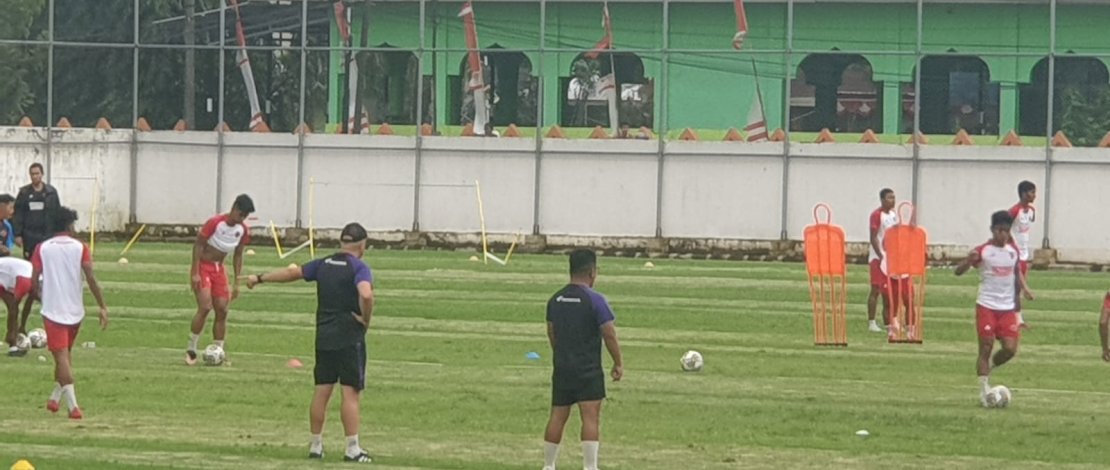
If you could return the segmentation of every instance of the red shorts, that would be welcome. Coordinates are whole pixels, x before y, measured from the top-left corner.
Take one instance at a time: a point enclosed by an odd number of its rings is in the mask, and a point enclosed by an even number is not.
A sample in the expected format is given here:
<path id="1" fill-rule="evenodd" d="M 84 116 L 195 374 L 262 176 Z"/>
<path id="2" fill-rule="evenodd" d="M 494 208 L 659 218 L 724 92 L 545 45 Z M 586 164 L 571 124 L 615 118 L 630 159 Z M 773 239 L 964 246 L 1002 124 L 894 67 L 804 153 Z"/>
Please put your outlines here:
<path id="1" fill-rule="evenodd" d="M 15 296 L 16 302 L 20 301 L 30 292 L 32 285 L 31 278 L 17 277 L 14 292 L 9 292 Z M 0 286 L 0 292 L 8 292 L 7 290 Z"/>
<path id="2" fill-rule="evenodd" d="M 1019 338 L 1020 334 L 1018 318 L 1014 311 L 1000 311 L 987 308 L 977 304 L 976 307 L 977 327 L 979 338 Z"/>
<path id="3" fill-rule="evenodd" d="M 47 346 L 49 351 L 61 351 L 71 349 L 76 343 L 76 339 L 78 335 L 80 327 L 80 323 L 73 325 L 65 325 L 54 322 L 44 317 L 43 319 L 44 329 L 47 335 Z"/>
<path id="4" fill-rule="evenodd" d="M 1110 291 L 1108 291 L 1104 298 L 1103 309 L 1110 309 Z"/>
<path id="5" fill-rule="evenodd" d="M 881 260 L 872 260 L 869 262 L 870 268 L 870 286 L 877 287 L 884 291 L 886 290 L 890 281 L 889 276 L 881 270 Z"/>
<path id="6" fill-rule="evenodd" d="M 222 263 L 206 262 L 201 261 L 199 265 L 200 285 L 200 289 L 209 289 L 212 297 L 226 300 L 230 298 L 228 279 L 226 271 Z"/>
<path id="7" fill-rule="evenodd" d="M 1029 270 L 1030 265 L 1029 261 L 1019 260 L 1018 262 L 1018 266 L 1021 273 L 1023 275 L 1027 276 L 1027 274 Z"/>

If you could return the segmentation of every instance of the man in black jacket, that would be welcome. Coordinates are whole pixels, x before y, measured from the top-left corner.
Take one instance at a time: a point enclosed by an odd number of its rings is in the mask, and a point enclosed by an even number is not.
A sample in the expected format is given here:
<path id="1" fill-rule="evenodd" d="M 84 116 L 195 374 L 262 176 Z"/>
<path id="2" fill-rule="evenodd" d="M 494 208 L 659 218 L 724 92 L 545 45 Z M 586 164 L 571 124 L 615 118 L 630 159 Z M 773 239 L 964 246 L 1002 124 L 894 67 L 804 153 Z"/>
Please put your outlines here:
<path id="1" fill-rule="evenodd" d="M 22 247 L 24 258 L 29 260 L 33 254 L 36 246 L 62 229 L 52 226 L 61 205 L 57 190 L 53 186 L 43 182 L 43 166 L 37 162 L 30 165 L 31 184 L 21 187 L 15 201 L 15 216 L 13 226 L 16 244 Z"/>

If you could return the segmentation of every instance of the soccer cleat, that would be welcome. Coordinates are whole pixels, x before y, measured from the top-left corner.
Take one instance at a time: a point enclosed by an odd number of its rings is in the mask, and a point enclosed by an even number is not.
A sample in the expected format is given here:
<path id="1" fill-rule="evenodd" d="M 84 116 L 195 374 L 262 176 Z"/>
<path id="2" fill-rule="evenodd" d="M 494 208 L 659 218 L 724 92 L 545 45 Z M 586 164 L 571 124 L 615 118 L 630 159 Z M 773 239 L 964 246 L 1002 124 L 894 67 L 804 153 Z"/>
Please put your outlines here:
<path id="1" fill-rule="evenodd" d="M 46 405 L 46 409 L 52 413 L 55 413 L 59 411 L 60 407 L 58 401 L 54 400 L 48 400 L 47 404 Z"/>
<path id="2" fill-rule="evenodd" d="M 196 364 L 197 360 L 197 355 L 196 351 L 192 350 L 187 350 L 186 352 L 185 363 L 191 366 Z"/>
<path id="3" fill-rule="evenodd" d="M 344 461 L 346 462 L 369 463 L 373 462 L 372 461 L 371 457 L 367 452 L 363 451 L 358 455 L 354 457 L 344 455 Z"/>
<path id="4" fill-rule="evenodd" d="M 69 411 L 69 419 L 74 420 L 81 420 L 83 417 L 80 408 L 75 408 Z"/>
<path id="5" fill-rule="evenodd" d="M 308 455 L 309 460 L 310 459 L 323 459 L 323 452 L 314 452 L 310 451 Z"/>
<path id="6" fill-rule="evenodd" d="M 869 331 L 872 332 L 881 332 L 884 330 L 877 325 L 878 324 L 873 323 L 872 322 L 869 326 Z"/>
<path id="7" fill-rule="evenodd" d="M 16 347 L 11 347 L 8 352 L 8 356 L 13 357 L 23 357 L 27 355 L 27 350 L 20 349 Z"/>

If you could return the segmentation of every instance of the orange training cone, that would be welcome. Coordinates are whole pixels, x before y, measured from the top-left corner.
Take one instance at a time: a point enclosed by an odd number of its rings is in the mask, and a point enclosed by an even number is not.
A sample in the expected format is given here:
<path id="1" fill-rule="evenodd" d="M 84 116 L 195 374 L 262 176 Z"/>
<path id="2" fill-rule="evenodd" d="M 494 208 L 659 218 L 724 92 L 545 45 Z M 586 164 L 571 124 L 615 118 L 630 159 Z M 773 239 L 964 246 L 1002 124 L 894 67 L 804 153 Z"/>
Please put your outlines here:
<path id="1" fill-rule="evenodd" d="M 921 343 L 923 339 L 923 309 L 925 296 L 927 248 L 927 232 L 921 227 L 916 225 L 914 205 L 904 201 L 897 209 L 899 223 L 885 231 L 883 245 L 885 253 L 886 272 L 889 277 L 885 299 L 889 306 L 890 313 L 888 339 L 889 343 Z M 903 208 L 909 208 L 910 214 L 907 222 L 903 217 Z"/>

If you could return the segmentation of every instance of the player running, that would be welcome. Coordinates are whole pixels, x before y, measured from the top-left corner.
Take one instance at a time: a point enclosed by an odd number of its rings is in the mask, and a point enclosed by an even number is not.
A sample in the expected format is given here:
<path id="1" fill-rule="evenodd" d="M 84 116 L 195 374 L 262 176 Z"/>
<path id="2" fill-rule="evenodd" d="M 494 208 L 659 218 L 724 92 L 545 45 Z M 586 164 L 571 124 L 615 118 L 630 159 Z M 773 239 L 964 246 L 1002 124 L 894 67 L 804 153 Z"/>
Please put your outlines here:
<path id="1" fill-rule="evenodd" d="M 871 213 L 869 221 L 870 237 L 870 249 L 869 258 L 871 290 L 868 299 L 868 311 L 869 329 L 872 333 L 885 331 L 876 324 L 876 309 L 880 294 L 883 299 L 883 316 L 884 324 L 889 324 L 889 300 L 887 292 L 890 281 L 887 271 L 883 241 L 886 230 L 898 223 L 898 216 L 894 209 L 896 202 L 894 191 L 888 188 L 883 188 L 879 193 L 881 205 Z"/>
<path id="2" fill-rule="evenodd" d="M 199 337 L 203 331 L 208 314 L 214 309 L 216 313 L 213 328 L 214 343 L 224 349 L 229 302 L 239 297 L 239 277 L 242 270 L 244 248 L 250 241 L 249 229 L 245 222 L 246 218 L 255 211 L 254 203 L 248 195 L 242 193 L 235 200 L 229 213 L 213 216 L 203 225 L 194 244 L 191 268 L 191 286 L 196 298 L 197 310 L 191 324 L 191 334 L 186 352 L 186 364 L 193 365 L 197 362 L 197 351 Z M 227 254 L 233 252 L 234 283 L 229 294 L 229 279 L 223 264 Z"/>
<path id="3" fill-rule="evenodd" d="M 975 248 L 955 270 L 957 276 L 963 275 L 973 266 L 978 268 L 981 278 L 976 309 L 977 327 L 979 339 L 979 349 L 977 369 L 981 392 L 981 402 L 986 408 L 994 404 L 988 402 L 990 386 L 989 377 L 992 370 L 1006 363 L 1016 355 L 1020 338 L 1020 330 L 1015 310 L 1019 291 L 1029 300 L 1034 299 L 1018 266 L 1020 255 L 1019 249 L 1011 242 L 1012 218 L 1007 211 L 999 211 L 992 214 L 991 221 L 992 238 L 987 242 Z M 1003 347 L 994 355 L 992 368 L 991 354 L 996 338 Z"/>
<path id="4" fill-rule="evenodd" d="M 1030 243 L 1031 230 L 1036 219 L 1036 210 L 1032 204 L 1036 198 L 1036 185 L 1028 180 L 1019 182 L 1018 188 L 1019 200 L 1008 212 L 1014 221 L 1012 232 L 1013 240 L 1020 251 L 1019 268 L 1023 276 L 1027 276 L 1032 255 Z M 1022 314 L 1020 298 L 1016 308 L 1016 313 L 1019 324 L 1022 328 L 1026 327 Z"/>

